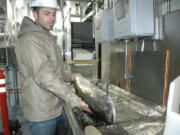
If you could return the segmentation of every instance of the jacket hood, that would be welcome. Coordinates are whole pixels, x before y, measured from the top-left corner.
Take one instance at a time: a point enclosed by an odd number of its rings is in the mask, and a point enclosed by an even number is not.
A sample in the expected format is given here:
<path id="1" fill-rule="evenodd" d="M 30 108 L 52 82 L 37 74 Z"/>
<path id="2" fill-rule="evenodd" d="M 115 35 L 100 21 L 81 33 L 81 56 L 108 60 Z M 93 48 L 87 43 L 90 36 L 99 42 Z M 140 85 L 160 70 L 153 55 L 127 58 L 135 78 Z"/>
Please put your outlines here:
<path id="1" fill-rule="evenodd" d="M 21 24 L 20 30 L 18 34 L 18 38 L 19 38 L 23 35 L 30 32 L 38 32 L 43 33 L 49 36 L 55 41 L 56 41 L 57 37 L 51 34 L 51 33 L 40 26 L 36 25 L 36 24 L 33 20 L 28 17 L 24 17 Z"/>

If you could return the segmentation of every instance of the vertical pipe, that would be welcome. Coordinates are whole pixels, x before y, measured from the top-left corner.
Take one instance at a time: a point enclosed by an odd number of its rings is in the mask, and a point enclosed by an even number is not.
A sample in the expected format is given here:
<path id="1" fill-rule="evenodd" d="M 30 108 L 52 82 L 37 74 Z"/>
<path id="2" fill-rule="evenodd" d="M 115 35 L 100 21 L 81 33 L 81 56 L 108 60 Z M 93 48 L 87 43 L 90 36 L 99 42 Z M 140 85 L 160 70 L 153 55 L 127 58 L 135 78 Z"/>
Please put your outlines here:
<path id="1" fill-rule="evenodd" d="M 104 9 L 112 9 L 113 7 L 113 0 L 104 0 Z"/>
<path id="2" fill-rule="evenodd" d="M 128 50 L 127 63 L 127 73 L 128 79 L 126 81 L 126 86 L 125 90 L 128 91 L 129 90 L 129 86 L 130 80 L 129 81 L 130 71 L 130 52 Z"/>
<path id="3" fill-rule="evenodd" d="M 159 39 L 159 17 L 158 4 L 158 0 L 154 0 L 154 39 Z"/>
<path id="4" fill-rule="evenodd" d="M 98 79 L 101 79 L 101 75 L 102 75 L 101 71 L 102 63 L 102 46 L 100 42 L 98 45 L 98 56 L 99 60 L 98 65 Z"/>
<path id="5" fill-rule="evenodd" d="M 6 12 L 5 22 L 4 31 L 4 41 L 6 41 L 6 35 L 8 35 L 8 31 L 7 33 L 8 27 L 8 13 L 7 15 L 8 11 L 7 12 L 8 8 L 7 9 L 8 5 L 8 4 L 7 0 L 5 2 L 6 8 L 5 6 Z"/>
<path id="6" fill-rule="evenodd" d="M 141 52 L 144 52 L 145 42 L 143 38 L 141 49 Z"/>
<path id="7" fill-rule="evenodd" d="M 113 7 L 113 0 L 109 0 L 109 8 L 112 9 Z"/>
<path id="8" fill-rule="evenodd" d="M 167 0 L 167 14 L 171 13 L 170 12 L 170 0 Z"/>
<path id="9" fill-rule="evenodd" d="M 136 37 L 134 38 L 135 46 L 135 51 L 138 51 L 138 38 Z"/>
<path id="10" fill-rule="evenodd" d="M 159 15 L 158 0 L 154 0 L 154 39 L 156 40 L 163 39 L 163 18 Z"/>
<path id="11" fill-rule="evenodd" d="M 109 9 L 109 0 L 104 0 L 104 9 Z"/>
<path id="12" fill-rule="evenodd" d="M 166 105 L 167 95 L 168 85 L 168 81 L 169 67 L 170 53 L 169 49 L 168 51 L 167 49 L 166 56 L 165 69 L 164 82 L 164 86 L 163 99 L 163 104 L 164 108 Z"/>
<path id="13" fill-rule="evenodd" d="M 66 39 L 65 39 L 66 41 L 65 45 L 66 43 L 65 48 L 65 60 L 68 61 L 72 61 L 72 50 L 71 35 L 71 9 L 72 8 L 68 7 L 68 11 L 66 21 L 65 19 L 66 27 Z"/>
<path id="14" fill-rule="evenodd" d="M 118 73 L 117 76 L 116 82 L 116 86 L 120 87 L 120 68 L 118 68 L 117 73 Z"/>
<path id="15" fill-rule="evenodd" d="M 125 71 L 124 78 L 127 79 L 128 79 L 127 72 L 127 64 L 128 50 L 128 40 L 125 40 Z"/>
<path id="16" fill-rule="evenodd" d="M 156 53 L 158 49 L 157 48 L 157 41 L 155 40 L 153 40 L 153 49 Z"/>
<path id="17" fill-rule="evenodd" d="M 14 87 L 15 95 L 15 104 L 19 105 L 19 96 L 17 82 L 17 70 L 13 70 L 14 82 L 13 89 Z"/>
<path id="18" fill-rule="evenodd" d="M 10 135 L 9 124 L 8 116 L 7 101 L 6 92 L 5 85 L 6 87 L 5 80 L 5 75 L 3 74 L 4 70 L 2 69 L 0 69 L 0 102 L 1 110 L 2 120 L 2 124 L 4 135 Z"/>

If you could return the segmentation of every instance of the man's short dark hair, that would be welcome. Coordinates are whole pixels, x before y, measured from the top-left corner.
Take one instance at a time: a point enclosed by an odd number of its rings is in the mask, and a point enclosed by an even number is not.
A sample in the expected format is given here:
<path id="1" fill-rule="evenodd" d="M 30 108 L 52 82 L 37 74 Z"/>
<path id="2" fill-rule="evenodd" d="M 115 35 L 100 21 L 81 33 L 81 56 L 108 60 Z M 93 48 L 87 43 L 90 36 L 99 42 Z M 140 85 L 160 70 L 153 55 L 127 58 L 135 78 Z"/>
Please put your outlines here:
<path id="1" fill-rule="evenodd" d="M 39 13 L 40 7 L 33 7 L 33 12 L 35 12 Z"/>

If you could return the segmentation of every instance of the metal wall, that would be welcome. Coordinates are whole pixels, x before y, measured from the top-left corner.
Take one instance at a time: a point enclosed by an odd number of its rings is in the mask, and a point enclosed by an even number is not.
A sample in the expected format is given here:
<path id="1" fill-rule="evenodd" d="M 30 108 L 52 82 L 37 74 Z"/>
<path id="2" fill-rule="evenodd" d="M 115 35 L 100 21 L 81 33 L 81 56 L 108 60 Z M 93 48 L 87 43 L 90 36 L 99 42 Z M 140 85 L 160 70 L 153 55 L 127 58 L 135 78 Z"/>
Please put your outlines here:
<path id="1" fill-rule="evenodd" d="M 132 52 L 131 60 L 132 62 L 131 75 L 132 77 L 130 85 L 131 87 L 130 92 L 134 93 L 136 95 L 143 97 L 148 100 L 152 101 L 158 104 L 163 104 L 163 95 L 164 85 L 165 65 L 166 53 L 164 52 L 155 52 L 148 51 L 144 52 Z"/>
<path id="2" fill-rule="evenodd" d="M 142 75 L 135 78 L 130 79 L 130 90 L 144 98 L 150 100 L 159 104 L 162 104 L 162 100 L 164 85 L 165 61 L 166 53 L 167 49 L 170 50 L 169 76 L 168 79 L 168 89 L 169 87 L 169 83 L 177 77 L 180 73 L 180 44 L 179 46 L 180 40 L 180 26 L 179 28 L 180 20 L 180 11 L 176 11 L 162 17 L 163 19 L 163 28 L 164 36 L 163 34 L 164 39 L 160 40 L 146 39 L 144 41 L 140 39 L 136 41 L 131 40 L 128 44 L 128 49 L 131 53 L 131 73 L 132 77 L 136 74 L 135 70 L 139 72 L 147 70 L 147 73 Z M 125 88 L 124 70 L 125 66 L 124 56 L 122 55 L 125 51 L 125 44 L 122 42 L 110 43 L 102 43 L 102 57 L 101 55 L 102 61 L 102 72 L 101 79 L 112 82 L 112 83 L 116 84 L 117 78 L 118 73 L 117 68 L 119 66 L 121 70 L 120 79 L 120 87 Z M 145 55 L 140 59 L 144 58 L 144 62 L 138 63 L 139 58 L 134 57 L 137 52 L 140 52 L 146 54 L 148 52 L 152 53 L 152 54 L 156 52 L 158 55 L 153 57 L 153 55 L 147 57 L 147 59 Z M 149 63 L 150 65 L 145 70 L 145 64 Z M 159 59 L 159 65 L 153 63 L 158 63 Z M 144 83 L 134 83 L 137 82 L 143 82 Z M 147 92 L 152 90 L 155 92 Z M 135 53 L 132 55 L 133 51 Z M 152 88 L 155 87 L 156 90 Z M 147 95 L 147 93 L 152 95 Z"/>
<path id="3" fill-rule="evenodd" d="M 169 49 L 170 51 L 170 66 L 169 77 L 169 81 L 171 81 L 175 79 L 179 74 L 180 76 L 180 26 L 179 28 L 180 20 L 180 10 L 178 11 L 176 11 L 165 16 L 164 17 L 163 21 L 164 23 L 164 40 L 159 41 L 159 45 L 161 50 L 165 49 Z"/>

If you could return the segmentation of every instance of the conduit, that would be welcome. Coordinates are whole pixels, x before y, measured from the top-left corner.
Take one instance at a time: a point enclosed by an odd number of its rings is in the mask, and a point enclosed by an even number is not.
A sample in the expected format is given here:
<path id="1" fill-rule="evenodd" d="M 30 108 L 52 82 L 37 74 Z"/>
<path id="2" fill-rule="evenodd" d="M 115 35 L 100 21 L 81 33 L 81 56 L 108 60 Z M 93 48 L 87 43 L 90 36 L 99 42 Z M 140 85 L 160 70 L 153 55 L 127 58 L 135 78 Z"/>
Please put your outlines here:
<path id="1" fill-rule="evenodd" d="M 168 85 L 168 81 L 169 67 L 170 53 L 169 49 L 168 51 L 167 49 L 166 56 L 165 69 L 164 83 L 164 87 L 163 98 L 163 107 L 167 106 L 166 105 L 167 100 L 166 102 L 167 99 L 167 95 Z"/>

